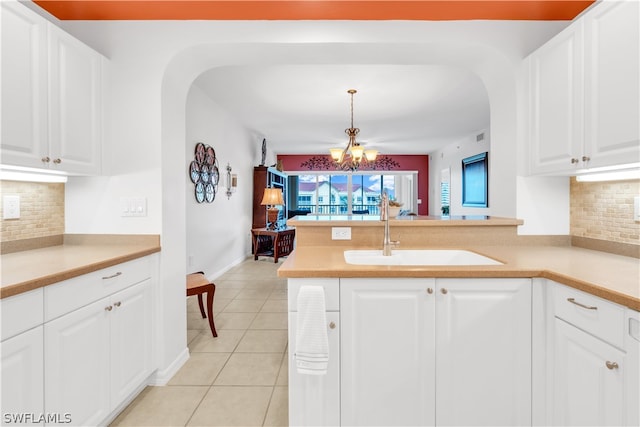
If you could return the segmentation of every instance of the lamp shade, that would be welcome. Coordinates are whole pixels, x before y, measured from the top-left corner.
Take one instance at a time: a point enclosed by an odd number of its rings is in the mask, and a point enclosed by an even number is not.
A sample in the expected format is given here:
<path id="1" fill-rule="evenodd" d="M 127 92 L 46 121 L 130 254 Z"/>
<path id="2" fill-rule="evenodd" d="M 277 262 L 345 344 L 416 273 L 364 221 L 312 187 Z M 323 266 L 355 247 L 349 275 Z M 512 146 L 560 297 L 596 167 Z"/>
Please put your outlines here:
<path id="1" fill-rule="evenodd" d="M 266 188 L 264 192 L 263 198 L 260 205 L 284 205 L 282 190 L 278 188 Z"/>

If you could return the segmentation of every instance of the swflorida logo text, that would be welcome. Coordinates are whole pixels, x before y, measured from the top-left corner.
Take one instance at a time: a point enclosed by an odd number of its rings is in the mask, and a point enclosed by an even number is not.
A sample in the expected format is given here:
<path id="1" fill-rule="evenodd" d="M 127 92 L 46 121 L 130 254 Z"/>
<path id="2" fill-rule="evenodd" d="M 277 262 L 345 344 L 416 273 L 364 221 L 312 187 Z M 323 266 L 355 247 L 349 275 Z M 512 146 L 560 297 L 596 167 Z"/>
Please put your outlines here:
<path id="1" fill-rule="evenodd" d="M 69 413 L 3 413 L 3 424 L 67 424 L 72 421 L 71 414 Z"/>

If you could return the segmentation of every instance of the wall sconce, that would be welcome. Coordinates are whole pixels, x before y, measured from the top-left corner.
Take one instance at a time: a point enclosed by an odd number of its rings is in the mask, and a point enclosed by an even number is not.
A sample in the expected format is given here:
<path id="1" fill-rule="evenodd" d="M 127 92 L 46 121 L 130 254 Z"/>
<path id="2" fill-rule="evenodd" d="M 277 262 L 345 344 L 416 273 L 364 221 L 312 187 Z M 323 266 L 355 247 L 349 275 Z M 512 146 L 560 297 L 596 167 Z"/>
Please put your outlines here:
<path id="1" fill-rule="evenodd" d="M 227 172 L 226 179 L 226 194 L 228 198 L 228 200 L 235 191 L 236 191 L 237 187 L 237 174 L 233 174 L 231 173 L 232 169 L 230 165 L 228 164 L 226 168 Z"/>

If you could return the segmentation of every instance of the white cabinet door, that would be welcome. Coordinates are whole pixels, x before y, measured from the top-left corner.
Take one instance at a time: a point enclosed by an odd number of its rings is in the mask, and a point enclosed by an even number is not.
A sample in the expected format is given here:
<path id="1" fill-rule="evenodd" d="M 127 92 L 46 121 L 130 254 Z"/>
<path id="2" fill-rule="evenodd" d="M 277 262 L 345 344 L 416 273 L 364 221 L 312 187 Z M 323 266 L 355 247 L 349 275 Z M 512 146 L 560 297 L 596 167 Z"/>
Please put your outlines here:
<path id="1" fill-rule="evenodd" d="M 640 1 L 604 1 L 585 16 L 585 150 L 585 155 L 590 157 L 589 167 L 593 167 L 640 162 Z"/>
<path id="2" fill-rule="evenodd" d="M 47 125 L 47 49 L 46 41 L 47 21 L 17 2 L 1 2 L 2 13 L 1 20 L 1 71 L 2 91 L 1 102 L 2 112 L 1 135 L 2 163 L 31 167 L 46 167 L 41 158 L 48 152 Z"/>
<path id="3" fill-rule="evenodd" d="M 71 425 L 86 426 L 95 425 L 104 420 L 109 413 L 109 334 L 110 302 L 105 298 L 45 324 L 45 409 L 47 413 L 68 413 L 71 417 Z"/>
<path id="4" fill-rule="evenodd" d="M 48 33 L 50 65 L 49 73 L 50 87 L 50 149 L 51 167 L 68 172 L 86 174 L 100 174 L 102 119 L 102 56 L 68 34 L 50 24 Z"/>
<path id="5" fill-rule="evenodd" d="M 110 342 L 111 358 L 111 410 L 130 396 L 142 384 L 152 371 L 152 312 L 151 280 L 148 279 L 138 284 L 113 295 L 110 304 L 114 308 L 111 312 Z"/>
<path id="6" fill-rule="evenodd" d="M 342 365 L 341 370 L 341 424 L 351 426 L 434 425 L 435 419 L 434 404 L 435 400 L 434 341 L 434 279 L 340 279 L 340 298 L 342 329 L 341 336 Z"/>
<path id="7" fill-rule="evenodd" d="M 339 312 L 326 312 L 327 322 L 327 329 L 329 341 L 329 362 L 326 376 L 301 374 L 297 372 L 295 358 L 297 323 L 297 312 L 289 312 L 289 374 L 288 378 L 289 396 L 289 425 L 296 426 L 340 426 L 340 317 Z"/>
<path id="8" fill-rule="evenodd" d="M 38 425 L 38 419 L 28 418 L 32 413 L 37 417 L 44 412 L 44 394 L 43 385 L 44 381 L 43 362 L 43 327 L 39 326 L 30 330 L 6 340 L 0 344 L 1 351 L 0 376 L 2 388 L 1 392 L 2 424 L 21 425 Z"/>
<path id="9" fill-rule="evenodd" d="M 529 124 L 531 169 L 533 173 L 546 173 L 576 169 L 582 163 L 583 125 L 583 27 L 581 22 L 576 22 L 530 56 L 530 82 L 529 86 L 530 110 Z"/>
<path id="10" fill-rule="evenodd" d="M 624 425 L 624 384 L 626 360 L 625 353 L 606 343 L 555 317 L 555 354 L 553 364 L 553 398 L 552 425 L 595 425 L 599 426 L 612 425 L 619 426 Z"/>
<path id="11" fill-rule="evenodd" d="M 437 279 L 436 304 L 436 425 L 531 425 L 531 279 Z"/>

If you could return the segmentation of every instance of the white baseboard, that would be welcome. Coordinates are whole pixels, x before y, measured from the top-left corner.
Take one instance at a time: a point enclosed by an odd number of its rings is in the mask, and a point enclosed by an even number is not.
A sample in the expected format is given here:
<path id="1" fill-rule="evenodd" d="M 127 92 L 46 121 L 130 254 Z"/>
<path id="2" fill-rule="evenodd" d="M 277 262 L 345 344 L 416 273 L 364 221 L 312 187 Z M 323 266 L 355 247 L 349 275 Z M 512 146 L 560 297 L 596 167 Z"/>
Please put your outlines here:
<path id="1" fill-rule="evenodd" d="M 188 347 L 185 348 L 178 356 L 168 367 L 161 371 L 157 371 L 155 375 L 149 380 L 149 385 L 156 386 L 162 386 L 166 385 L 169 381 L 178 371 L 186 362 L 190 356 Z"/>
<path id="2" fill-rule="evenodd" d="M 230 263 L 230 264 L 219 270 L 207 275 L 207 279 L 213 282 L 220 277 L 225 273 L 234 267 L 245 261 L 251 256 L 252 256 L 250 253 L 249 255 L 240 257 Z"/>

